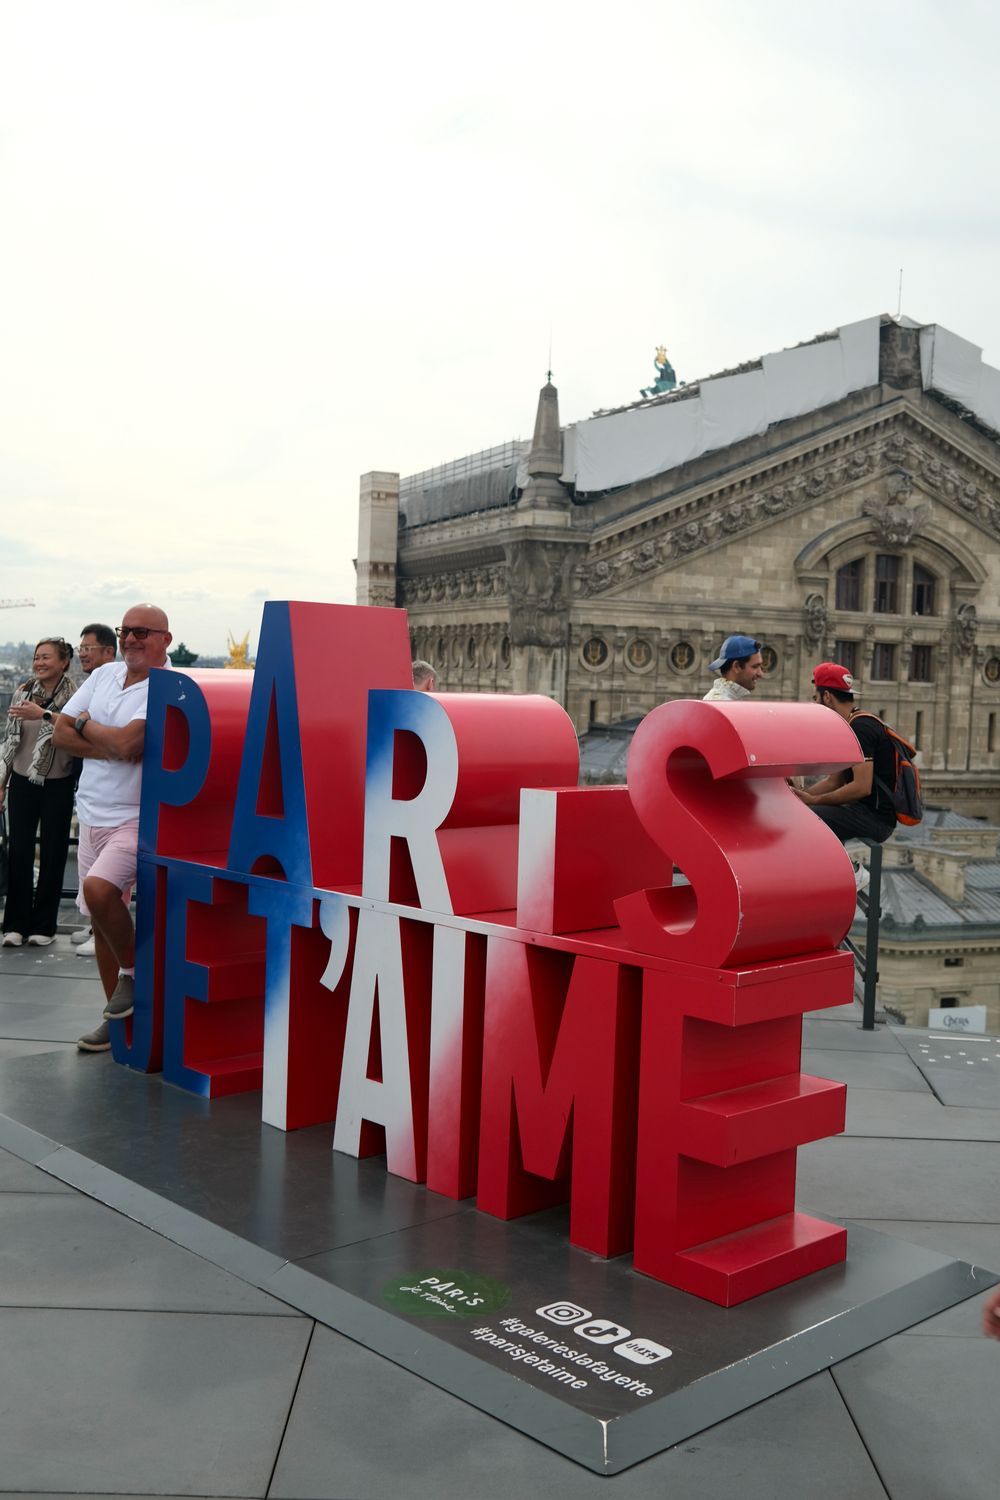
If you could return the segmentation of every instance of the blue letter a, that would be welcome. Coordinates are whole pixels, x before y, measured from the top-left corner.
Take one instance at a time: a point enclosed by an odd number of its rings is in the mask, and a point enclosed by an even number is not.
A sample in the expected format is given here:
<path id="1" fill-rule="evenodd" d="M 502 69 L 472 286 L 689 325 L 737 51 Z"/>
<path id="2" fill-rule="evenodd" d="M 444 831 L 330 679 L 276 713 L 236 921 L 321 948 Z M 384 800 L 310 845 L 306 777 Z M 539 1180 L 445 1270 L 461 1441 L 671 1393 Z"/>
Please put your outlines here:
<path id="1" fill-rule="evenodd" d="M 298 715 L 294 657 L 288 602 L 270 602 L 265 604 L 238 786 L 228 860 L 228 869 L 245 873 L 273 874 L 275 861 L 289 882 L 312 887 L 312 869 Z"/>

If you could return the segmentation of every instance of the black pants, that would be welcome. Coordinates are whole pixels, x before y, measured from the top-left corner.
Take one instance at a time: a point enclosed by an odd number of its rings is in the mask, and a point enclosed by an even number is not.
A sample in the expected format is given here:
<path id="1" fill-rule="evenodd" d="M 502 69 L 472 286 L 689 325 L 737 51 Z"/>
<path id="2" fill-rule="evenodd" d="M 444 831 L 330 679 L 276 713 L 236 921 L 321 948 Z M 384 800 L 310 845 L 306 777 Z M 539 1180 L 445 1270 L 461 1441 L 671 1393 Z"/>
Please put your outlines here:
<path id="1" fill-rule="evenodd" d="M 72 776 L 47 780 L 41 785 L 34 785 L 25 777 L 12 771 L 7 786 L 9 841 L 8 887 L 3 920 L 3 931 L 50 936 L 55 935 L 67 854 L 73 805 L 74 780 Z M 33 890 L 35 843 L 40 828 L 38 888 Z"/>
<path id="2" fill-rule="evenodd" d="M 838 806 L 820 805 L 812 809 L 827 825 L 842 843 L 852 839 L 869 839 L 882 843 L 895 831 L 895 817 L 890 819 L 876 813 L 869 808 L 855 804 L 843 804 Z"/>

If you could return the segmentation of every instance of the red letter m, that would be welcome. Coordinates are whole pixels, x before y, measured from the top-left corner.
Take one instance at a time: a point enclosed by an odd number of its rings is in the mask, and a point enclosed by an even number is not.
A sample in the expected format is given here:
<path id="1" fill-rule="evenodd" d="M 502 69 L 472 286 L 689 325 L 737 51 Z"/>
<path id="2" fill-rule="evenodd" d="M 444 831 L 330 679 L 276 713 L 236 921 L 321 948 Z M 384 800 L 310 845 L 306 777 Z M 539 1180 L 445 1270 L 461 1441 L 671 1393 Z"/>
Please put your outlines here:
<path id="1" fill-rule="evenodd" d="M 632 1246 L 640 988 L 638 971 L 610 962 L 566 954 L 492 936 L 488 945 L 483 1054 L 483 1076 L 477 1206 L 507 1220 L 571 1198 L 570 1242 L 603 1256 L 617 1255 Z"/>

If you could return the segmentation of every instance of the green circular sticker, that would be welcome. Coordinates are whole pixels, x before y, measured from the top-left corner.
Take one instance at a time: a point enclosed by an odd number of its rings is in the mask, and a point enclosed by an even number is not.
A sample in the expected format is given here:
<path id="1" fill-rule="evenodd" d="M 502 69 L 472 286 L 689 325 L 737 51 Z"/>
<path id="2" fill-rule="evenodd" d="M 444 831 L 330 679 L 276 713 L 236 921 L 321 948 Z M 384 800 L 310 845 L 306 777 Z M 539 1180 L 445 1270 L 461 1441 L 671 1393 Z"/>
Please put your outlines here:
<path id="1" fill-rule="evenodd" d="M 382 1296 L 394 1309 L 412 1316 L 450 1318 L 476 1318 L 493 1313 L 505 1306 L 510 1296 L 510 1287 L 490 1278 L 457 1269 L 424 1269 L 404 1274 L 394 1279 L 382 1288 Z"/>

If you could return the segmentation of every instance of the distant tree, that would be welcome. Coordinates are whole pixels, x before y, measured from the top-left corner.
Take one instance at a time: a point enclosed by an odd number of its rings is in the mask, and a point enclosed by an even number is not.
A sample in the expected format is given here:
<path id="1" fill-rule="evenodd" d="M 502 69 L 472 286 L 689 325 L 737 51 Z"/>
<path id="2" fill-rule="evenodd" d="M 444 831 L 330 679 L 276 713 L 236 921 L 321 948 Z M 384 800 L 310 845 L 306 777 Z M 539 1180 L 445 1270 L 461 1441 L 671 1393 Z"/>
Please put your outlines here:
<path id="1" fill-rule="evenodd" d="M 173 651 L 167 652 L 174 667 L 180 668 L 193 666 L 199 658 L 198 654 L 191 651 L 182 641 Z"/>

